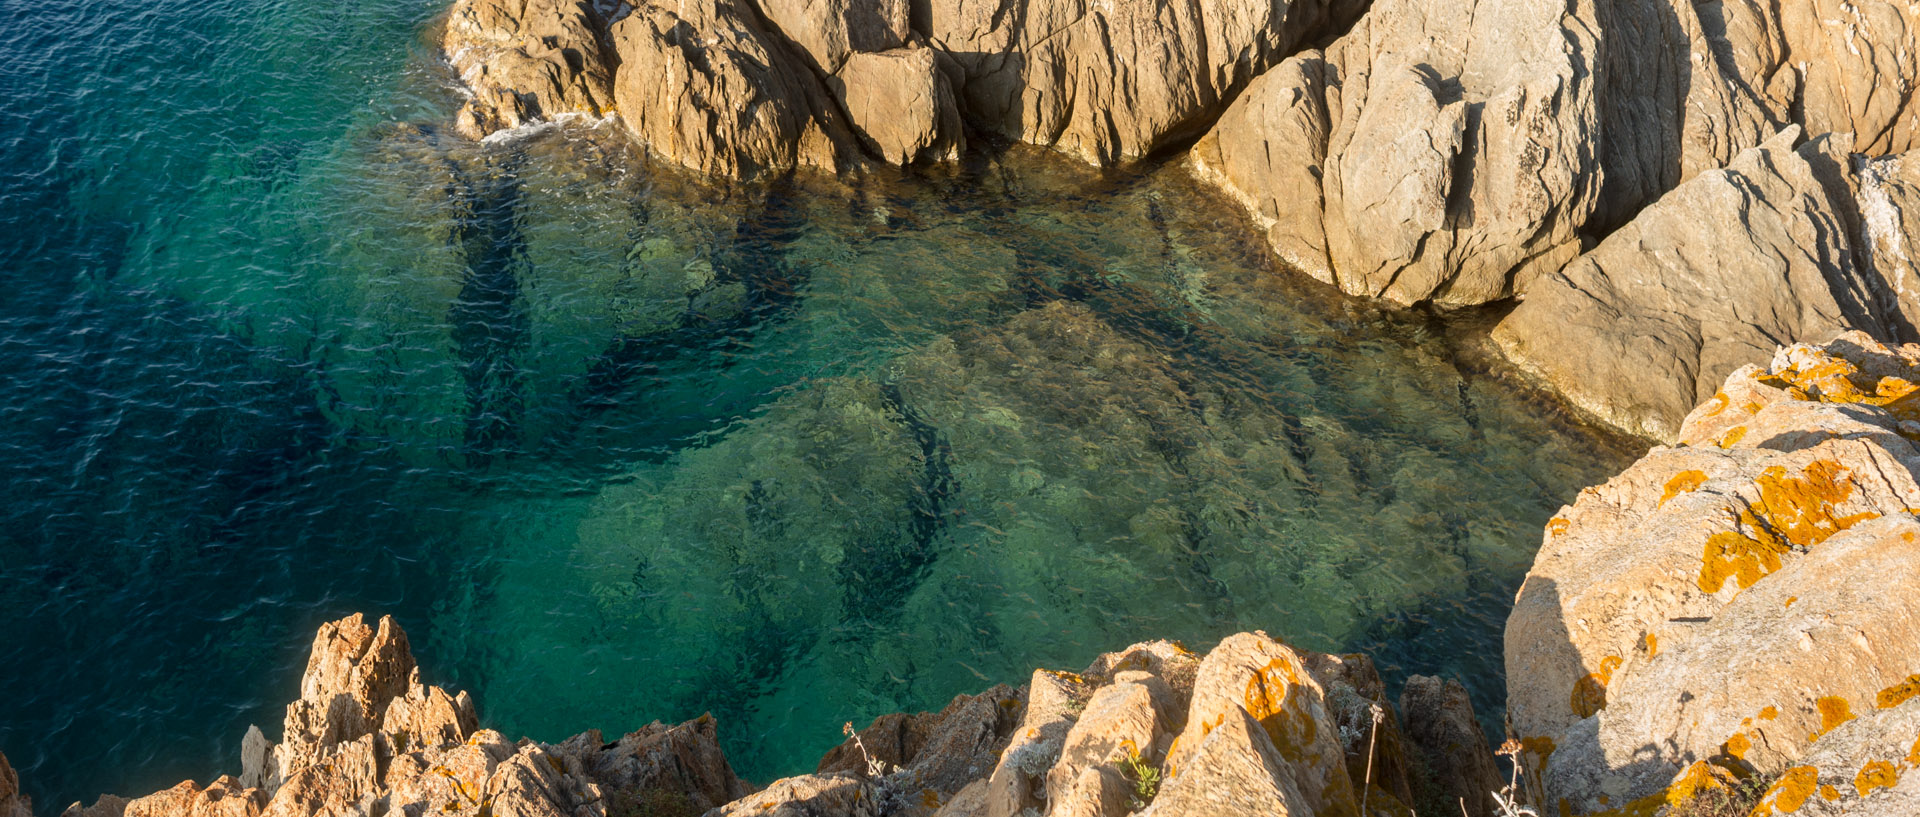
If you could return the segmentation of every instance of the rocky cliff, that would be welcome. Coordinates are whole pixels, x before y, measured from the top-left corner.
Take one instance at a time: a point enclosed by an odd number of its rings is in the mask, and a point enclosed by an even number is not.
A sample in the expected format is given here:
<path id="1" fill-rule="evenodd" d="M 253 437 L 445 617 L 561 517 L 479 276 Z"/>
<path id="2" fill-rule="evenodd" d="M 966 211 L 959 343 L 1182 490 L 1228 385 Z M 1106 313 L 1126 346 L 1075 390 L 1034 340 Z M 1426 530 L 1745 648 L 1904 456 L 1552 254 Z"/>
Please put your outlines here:
<path id="1" fill-rule="evenodd" d="M 480 727 L 470 698 L 422 683 L 404 632 L 388 617 L 371 624 L 358 614 L 322 626 L 277 744 L 250 728 L 243 745 L 238 773 L 130 799 L 111 795 L 66 809 L 66 817 L 279 817 L 477 814 L 532 817 L 638 817 L 642 815 L 1075 815 L 1404 815 L 1416 804 L 1435 814 L 1465 807 L 1474 817 L 1493 814 L 1488 794 L 1505 785 L 1459 683 L 1414 677 L 1395 708 L 1368 658 L 1299 651 L 1257 632 L 1232 635 L 1204 656 L 1162 640 L 1103 655 L 1081 672 L 1036 670 L 1027 684 L 960 696 L 939 713 L 884 715 L 823 756 L 815 773 L 773 782 L 757 791 L 736 777 L 717 745 L 717 724 L 709 716 L 673 726 L 654 723 L 610 743 L 593 730 L 556 744 L 517 741 Z M 13 772 L 0 757 L 0 816 L 27 817 Z"/>

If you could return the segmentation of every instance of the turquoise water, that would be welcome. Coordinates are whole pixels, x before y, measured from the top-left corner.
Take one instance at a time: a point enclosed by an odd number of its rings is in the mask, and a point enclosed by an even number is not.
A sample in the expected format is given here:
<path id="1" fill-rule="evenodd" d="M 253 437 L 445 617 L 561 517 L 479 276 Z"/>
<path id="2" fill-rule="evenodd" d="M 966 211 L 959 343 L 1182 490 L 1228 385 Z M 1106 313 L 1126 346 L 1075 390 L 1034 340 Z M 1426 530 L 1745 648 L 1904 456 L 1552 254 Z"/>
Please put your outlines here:
<path id="1" fill-rule="evenodd" d="M 0 744 L 46 813 L 105 790 L 135 794 L 233 769 L 248 722 L 276 731 L 317 623 L 349 612 L 392 613 L 408 628 L 428 678 L 473 691 L 488 726 L 544 739 L 715 712 L 737 769 L 757 781 L 809 769 L 844 721 L 938 706 L 951 696 L 1153 636 L 1204 645 L 1233 630 L 1262 628 L 1311 648 L 1372 650 L 1393 677 L 1436 671 L 1465 675 L 1485 713 L 1498 711 L 1500 623 L 1550 513 L 1630 460 L 1637 444 L 1581 427 L 1491 359 L 1485 318 L 1386 312 L 1273 269 L 1240 216 L 1168 165 L 1109 175 L 1016 150 L 978 152 L 960 166 L 851 182 L 810 179 L 723 194 L 649 167 L 609 125 L 581 121 L 476 146 L 442 132 L 457 99 L 425 41 L 445 1 L 301 4 L 246 0 L 68 4 L 0 0 L 7 17 L 0 117 L 0 476 Z"/>

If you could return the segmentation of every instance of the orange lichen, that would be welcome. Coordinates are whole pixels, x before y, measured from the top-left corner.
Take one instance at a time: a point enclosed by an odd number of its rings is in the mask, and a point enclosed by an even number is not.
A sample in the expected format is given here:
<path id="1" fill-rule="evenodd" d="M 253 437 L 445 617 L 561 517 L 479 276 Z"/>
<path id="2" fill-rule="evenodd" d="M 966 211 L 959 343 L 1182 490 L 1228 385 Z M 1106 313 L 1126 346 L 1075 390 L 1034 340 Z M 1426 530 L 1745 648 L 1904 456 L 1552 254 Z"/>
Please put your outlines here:
<path id="1" fill-rule="evenodd" d="M 1788 769 L 1764 794 L 1751 813 L 1751 817 L 1762 817 L 1773 814 L 1788 814 L 1798 811 L 1813 795 L 1818 787 L 1818 769 L 1812 766 L 1799 766 Z"/>
<path id="2" fill-rule="evenodd" d="M 1774 706 L 1770 705 L 1762 708 L 1757 714 L 1757 717 L 1763 720 L 1775 720 L 1778 716 L 1778 709 Z"/>
<path id="3" fill-rule="evenodd" d="M 1702 592 L 1712 594 L 1720 591 L 1728 579 L 1734 579 L 1740 589 L 1744 589 L 1781 568 L 1783 564 L 1781 557 L 1791 549 L 1769 531 L 1756 529 L 1759 539 L 1735 531 L 1726 531 L 1714 534 L 1707 539 L 1703 548 L 1702 565 L 1696 584 Z"/>
<path id="4" fill-rule="evenodd" d="M 1559 517 L 1554 517 L 1547 522 L 1546 531 L 1550 537 L 1557 537 L 1565 534 L 1568 530 L 1570 526 L 1569 520 Z"/>
<path id="5" fill-rule="evenodd" d="M 1834 403 L 1861 403 L 1882 407 L 1900 419 L 1914 419 L 1915 410 L 1920 407 L 1920 386 L 1904 378 L 1889 376 L 1875 380 L 1852 363 L 1822 350 L 1812 352 L 1813 362 L 1804 369 L 1795 366 L 1756 378 L 1761 383 L 1785 389 L 1794 400 Z"/>
<path id="6" fill-rule="evenodd" d="M 1289 659 L 1276 658 L 1249 679 L 1244 699 L 1245 708 L 1261 725 L 1283 758 L 1293 763 L 1304 763 L 1318 736 L 1317 724 L 1301 692 L 1300 672 Z"/>
<path id="7" fill-rule="evenodd" d="M 1706 418 L 1717 416 L 1725 411 L 1730 405 L 1730 397 L 1722 390 L 1716 393 L 1708 402 L 1706 411 L 1701 417 Z"/>
<path id="8" fill-rule="evenodd" d="M 1747 426 L 1737 426 L 1724 433 L 1717 445 L 1724 449 L 1730 449 L 1744 437 L 1747 431 Z"/>
<path id="9" fill-rule="evenodd" d="M 1880 709 L 1891 709 L 1910 699 L 1920 695 L 1920 674 L 1911 675 L 1902 682 L 1888 687 L 1879 692 L 1876 699 L 1876 706 Z"/>
<path id="10" fill-rule="evenodd" d="M 1543 768 L 1548 760 L 1557 748 L 1555 741 L 1549 736 L 1538 736 L 1536 737 L 1524 737 L 1519 740 L 1525 750 L 1532 753 L 1538 760 L 1539 765 Z"/>
<path id="11" fill-rule="evenodd" d="M 1645 646 L 1649 657 L 1657 656 L 1658 651 L 1657 636 L 1653 633 L 1646 633 L 1644 637 Z"/>
<path id="12" fill-rule="evenodd" d="M 1678 473 L 1665 484 L 1662 497 L 1657 506 L 1662 506 L 1677 495 L 1694 491 L 1703 485 L 1707 478 L 1705 472 L 1698 470 L 1686 470 Z"/>
<path id="13" fill-rule="evenodd" d="M 1875 789 L 1885 788 L 1889 789 L 1897 785 L 1899 778 L 1899 771 L 1893 764 L 1883 760 L 1873 760 L 1864 765 L 1855 778 L 1854 784 L 1859 797 L 1865 798 Z"/>
<path id="14" fill-rule="evenodd" d="M 1836 696 L 1825 696 L 1816 700 L 1815 705 L 1821 717 L 1821 725 L 1818 731 L 1809 737 L 1809 741 L 1814 741 L 1846 722 L 1854 718 L 1848 701 L 1844 698 Z"/>
<path id="15" fill-rule="evenodd" d="M 1621 665 L 1622 659 L 1617 656 L 1606 656 L 1601 661 L 1598 670 L 1576 681 L 1570 697 L 1570 708 L 1580 718 L 1592 717 L 1595 713 L 1606 708 L 1606 686 L 1610 682 L 1612 673 Z"/>
<path id="16" fill-rule="evenodd" d="M 1856 488 L 1845 467 L 1831 460 L 1817 460 L 1807 465 L 1799 476 L 1790 476 L 1782 465 L 1768 468 L 1754 481 L 1760 497 L 1751 507 L 1735 514 L 1736 529 L 1711 535 L 1705 544 L 1697 586 L 1705 593 L 1718 593 L 1729 578 L 1742 590 L 1781 568 L 1783 556 L 1795 547 L 1810 547 L 1862 521 L 1878 517 L 1870 511 L 1836 515 L 1835 507 L 1851 498 Z"/>
<path id="17" fill-rule="evenodd" d="M 1753 747 L 1751 741 L 1745 733 L 1734 733 L 1722 746 L 1722 751 L 1736 759 L 1745 760 L 1745 754 Z"/>
<path id="18" fill-rule="evenodd" d="M 1789 596 L 1785 601 L 1783 607 L 1786 608 L 1790 608 L 1797 600 L 1798 596 Z"/>
<path id="19" fill-rule="evenodd" d="M 1673 808 L 1692 801 L 1708 790 L 1726 788 L 1725 779 L 1731 776 L 1729 772 L 1704 761 L 1696 761 L 1680 773 L 1665 789 L 1635 800 L 1615 809 L 1602 812 L 1589 817 L 1655 817 Z M 1606 805 L 1604 797 L 1601 802 Z"/>
<path id="20" fill-rule="evenodd" d="M 1915 742 L 1911 748 L 1905 762 L 1910 766 L 1920 767 L 1920 737 L 1917 737 Z"/>
<path id="21" fill-rule="evenodd" d="M 1839 800 L 1841 795 L 1839 791 L 1836 787 L 1829 784 L 1824 784 L 1819 787 L 1819 795 L 1825 800 L 1830 802 Z"/>

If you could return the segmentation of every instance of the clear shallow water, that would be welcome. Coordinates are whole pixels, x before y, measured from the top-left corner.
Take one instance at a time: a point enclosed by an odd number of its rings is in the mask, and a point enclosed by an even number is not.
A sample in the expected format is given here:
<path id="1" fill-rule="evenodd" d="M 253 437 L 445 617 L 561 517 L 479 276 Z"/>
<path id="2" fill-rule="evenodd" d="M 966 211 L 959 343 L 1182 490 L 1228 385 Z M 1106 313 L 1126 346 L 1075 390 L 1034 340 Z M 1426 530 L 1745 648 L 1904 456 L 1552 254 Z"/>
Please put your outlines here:
<path id="1" fill-rule="evenodd" d="M 1271 270 L 1240 217 L 1171 168 L 1109 176 L 1021 153 L 851 187 L 811 180 L 727 198 L 654 171 L 587 122 L 481 147 L 438 135 L 453 99 L 421 38 L 444 2 L 64 4 L 0 0 L 8 18 L 0 133 L 0 497 L 0 743 L 45 811 L 108 789 L 133 794 L 237 767 L 238 739 L 250 721 L 275 732 L 317 622 L 357 610 L 399 616 L 430 678 L 474 691 L 489 726 L 546 739 L 716 712 L 737 769 L 758 780 L 808 769 L 845 721 L 941 705 L 949 696 L 1155 636 L 1202 645 L 1238 629 L 1262 628 L 1313 649 L 1369 649 L 1391 673 L 1464 674 L 1485 710 L 1498 706 L 1500 624 L 1547 516 L 1578 490 L 1625 465 L 1635 445 L 1579 427 L 1492 362 L 1476 326 L 1380 311 Z"/>

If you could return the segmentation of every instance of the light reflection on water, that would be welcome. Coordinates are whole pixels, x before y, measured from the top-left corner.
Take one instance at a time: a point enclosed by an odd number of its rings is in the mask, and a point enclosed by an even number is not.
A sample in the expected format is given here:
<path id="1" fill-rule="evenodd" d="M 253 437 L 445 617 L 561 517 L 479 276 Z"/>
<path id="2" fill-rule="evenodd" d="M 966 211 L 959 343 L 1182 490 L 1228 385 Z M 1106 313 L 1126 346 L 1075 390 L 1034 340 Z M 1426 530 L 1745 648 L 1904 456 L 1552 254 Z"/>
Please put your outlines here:
<path id="1" fill-rule="evenodd" d="M 474 691 L 488 725 L 545 739 L 715 711 L 738 770 L 758 780 L 809 769 L 844 721 L 942 705 L 949 696 L 1150 637 L 1182 638 L 1198 648 L 1231 631 L 1259 628 L 1312 648 L 1372 650 L 1390 670 L 1464 674 L 1485 713 L 1498 706 L 1499 626 L 1547 517 L 1578 490 L 1624 466 L 1635 445 L 1576 425 L 1493 363 L 1475 321 L 1382 311 L 1271 269 L 1242 217 L 1171 167 L 1108 175 L 1022 152 L 845 186 L 816 178 L 730 195 L 647 170 L 622 142 L 583 123 L 484 148 L 440 136 L 445 81 L 416 39 L 437 3 L 320 8 L 235 0 L 144 4 L 140 13 L 48 9 L 9 37 L 9 53 L 38 53 L 4 88 L 43 107 L 6 116 L 4 249 L 18 286 L 0 310 L 1 609 L 17 634 L 0 642 L 0 744 L 46 810 L 109 788 L 132 795 L 233 768 L 247 722 L 275 730 L 317 622 L 355 610 L 397 614 L 430 676 Z"/>

